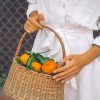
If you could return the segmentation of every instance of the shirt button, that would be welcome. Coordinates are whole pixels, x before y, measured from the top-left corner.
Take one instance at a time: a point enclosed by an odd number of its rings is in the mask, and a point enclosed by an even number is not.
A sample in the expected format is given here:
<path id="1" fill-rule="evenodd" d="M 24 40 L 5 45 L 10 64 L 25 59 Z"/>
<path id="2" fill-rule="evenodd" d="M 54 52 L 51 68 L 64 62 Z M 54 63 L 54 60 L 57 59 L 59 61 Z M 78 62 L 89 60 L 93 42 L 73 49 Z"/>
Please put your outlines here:
<path id="1" fill-rule="evenodd" d="M 65 9 L 66 8 L 66 4 L 64 4 L 61 6 Z"/>

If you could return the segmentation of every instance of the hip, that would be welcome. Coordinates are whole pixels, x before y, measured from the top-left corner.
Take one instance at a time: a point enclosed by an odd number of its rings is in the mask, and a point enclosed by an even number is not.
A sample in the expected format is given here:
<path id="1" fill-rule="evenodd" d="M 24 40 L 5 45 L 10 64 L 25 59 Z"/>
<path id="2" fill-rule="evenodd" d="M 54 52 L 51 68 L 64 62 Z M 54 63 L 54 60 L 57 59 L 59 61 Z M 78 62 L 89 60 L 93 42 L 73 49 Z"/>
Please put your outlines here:
<path id="1" fill-rule="evenodd" d="M 93 37 L 93 31 L 91 30 L 87 30 L 75 29 L 71 29 L 65 28 L 67 29 L 63 28 L 55 29 L 59 32 L 57 33 L 60 33 L 60 35 L 63 39 L 65 44 L 66 53 L 67 51 L 72 54 L 73 53 L 77 54 L 82 53 L 86 51 L 90 48 L 91 48 L 94 38 Z"/>

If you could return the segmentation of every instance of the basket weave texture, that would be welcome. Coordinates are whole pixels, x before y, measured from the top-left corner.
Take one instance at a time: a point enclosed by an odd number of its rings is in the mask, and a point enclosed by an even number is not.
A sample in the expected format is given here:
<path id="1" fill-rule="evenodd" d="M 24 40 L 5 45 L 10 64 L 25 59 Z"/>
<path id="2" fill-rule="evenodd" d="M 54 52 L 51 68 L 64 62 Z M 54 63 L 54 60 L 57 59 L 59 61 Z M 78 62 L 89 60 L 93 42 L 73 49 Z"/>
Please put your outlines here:
<path id="1" fill-rule="evenodd" d="M 64 100 L 64 84 L 62 84 L 53 80 L 52 77 L 52 76 L 39 73 L 35 72 L 31 70 L 27 70 L 24 66 L 17 64 L 17 63 L 15 59 L 19 52 L 24 38 L 25 38 L 26 33 L 25 33 L 23 38 L 21 38 L 20 42 L 17 49 L 15 57 L 12 62 L 12 63 L 7 79 L 4 85 L 4 93 L 5 95 L 10 96 L 16 100 Z M 51 27 L 49 30 L 51 29 L 51 31 L 52 31 Z M 64 51 L 63 49 L 63 53 L 64 55 Z M 56 33 L 55 31 L 52 32 Z M 62 43 L 64 42 L 60 43 L 63 45 Z M 63 46 L 62 48 L 64 49 Z"/>

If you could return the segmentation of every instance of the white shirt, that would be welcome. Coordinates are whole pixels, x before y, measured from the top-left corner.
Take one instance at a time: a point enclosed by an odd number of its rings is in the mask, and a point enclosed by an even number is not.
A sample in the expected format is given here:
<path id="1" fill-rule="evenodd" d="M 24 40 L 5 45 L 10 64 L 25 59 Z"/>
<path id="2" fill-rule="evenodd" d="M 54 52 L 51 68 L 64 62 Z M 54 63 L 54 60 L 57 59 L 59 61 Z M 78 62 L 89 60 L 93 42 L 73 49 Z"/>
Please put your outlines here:
<path id="1" fill-rule="evenodd" d="M 66 54 L 80 54 L 87 51 L 91 46 L 92 43 L 100 46 L 100 36 L 98 37 L 94 40 L 92 34 L 93 33 L 92 30 L 96 30 L 98 29 L 97 22 L 98 18 L 100 15 L 100 0 L 28 0 L 29 4 L 27 12 L 27 16 L 34 10 L 38 10 L 39 12 L 44 14 L 45 18 L 45 24 L 59 29 L 64 27 L 64 31 L 63 29 L 59 30 L 56 30 L 62 38 L 65 44 Z M 65 86 L 65 100 L 99 100 L 100 98 L 100 87 L 98 87 L 100 82 L 100 78 L 97 76 L 100 76 L 100 57 L 99 57 L 86 67 L 83 69 L 77 78 L 77 81 L 74 79 L 71 80 L 70 83 Z M 50 33 L 49 35 L 48 33 L 41 31 L 43 32 L 38 32 L 32 51 L 37 52 L 43 51 L 44 49 L 47 50 L 51 50 L 50 52 L 46 53 L 46 57 L 48 55 L 53 58 L 53 57 L 56 58 L 57 61 L 59 61 L 61 56 L 61 49 L 60 45 L 55 37 L 55 35 Z M 70 28 L 72 29 L 67 29 Z M 75 89 L 72 88 L 74 87 Z M 78 85 L 78 89 L 77 87 Z"/>
<path id="2" fill-rule="evenodd" d="M 26 0 L 30 3 L 29 4 L 27 12 L 27 16 L 29 16 L 30 13 L 35 10 L 38 10 L 39 12 L 44 14 L 46 22 L 45 23 L 54 27 L 61 27 L 65 26 L 65 28 L 68 24 L 79 25 L 83 27 L 85 27 L 92 30 L 96 30 L 98 29 L 97 22 L 98 19 L 100 15 L 100 0 L 52 0 L 54 1 L 50 0 Z M 98 37 L 97 37 L 93 43 L 99 45 L 100 47 L 100 36 Z"/>

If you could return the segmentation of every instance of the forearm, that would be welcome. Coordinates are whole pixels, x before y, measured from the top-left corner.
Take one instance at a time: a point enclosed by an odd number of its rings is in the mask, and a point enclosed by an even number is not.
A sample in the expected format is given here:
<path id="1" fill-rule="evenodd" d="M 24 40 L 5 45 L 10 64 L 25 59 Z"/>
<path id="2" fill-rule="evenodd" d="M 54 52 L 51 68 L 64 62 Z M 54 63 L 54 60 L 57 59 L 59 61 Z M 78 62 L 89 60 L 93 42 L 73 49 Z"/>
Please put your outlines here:
<path id="1" fill-rule="evenodd" d="M 92 51 L 95 55 L 95 57 L 96 57 L 100 56 L 100 46 L 94 45 L 93 45 L 91 49 L 91 53 Z"/>
<path id="2" fill-rule="evenodd" d="M 100 46 L 94 45 L 93 45 L 91 49 L 90 49 L 86 52 L 83 54 L 83 58 L 84 56 L 86 63 L 85 61 L 86 65 L 93 61 L 96 57 L 100 56 Z"/>

